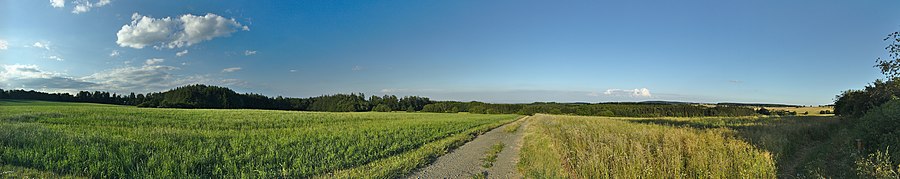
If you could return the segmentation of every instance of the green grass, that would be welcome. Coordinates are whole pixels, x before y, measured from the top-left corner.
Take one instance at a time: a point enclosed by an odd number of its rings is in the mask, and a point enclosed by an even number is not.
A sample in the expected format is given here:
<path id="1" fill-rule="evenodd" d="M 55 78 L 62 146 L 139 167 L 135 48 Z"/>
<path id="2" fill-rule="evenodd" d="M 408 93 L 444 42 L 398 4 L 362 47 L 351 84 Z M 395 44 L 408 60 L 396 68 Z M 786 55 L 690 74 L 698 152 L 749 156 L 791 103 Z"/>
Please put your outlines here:
<path id="1" fill-rule="evenodd" d="M 509 133 L 513 133 L 517 131 L 520 127 L 523 121 L 528 119 L 521 119 L 523 120 L 518 120 L 511 123 L 507 125 L 503 128 L 503 131 Z"/>
<path id="2" fill-rule="evenodd" d="M 486 151 L 485 156 L 482 160 L 482 167 L 487 168 L 488 168 L 492 167 L 497 158 L 499 153 L 502 151 L 505 146 L 502 142 L 498 142 L 497 144 L 492 145 L 490 149 Z"/>
<path id="3" fill-rule="evenodd" d="M 0 165 L 63 175 L 108 178 L 160 178 L 285 177 L 291 178 L 322 177 L 395 177 L 422 166 L 453 147 L 458 146 L 478 134 L 514 120 L 516 115 L 444 114 L 438 113 L 336 113 L 259 110 L 165 109 L 141 108 L 111 105 L 6 100 L 0 102 L 0 141 Z"/>
<path id="4" fill-rule="evenodd" d="M 703 129 L 636 123 L 623 118 L 562 116 L 538 115 L 528 119 L 530 124 L 525 128 L 525 142 L 521 150 L 519 168 L 523 171 L 526 178 L 772 178 L 776 177 L 775 160 L 771 154 L 733 136 L 733 130 L 725 128 Z"/>
<path id="5" fill-rule="evenodd" d="M 482 172 L 479 172 L 471 176 L 472 179 L 485 179 L 487 178 L 486 173 Z"/>

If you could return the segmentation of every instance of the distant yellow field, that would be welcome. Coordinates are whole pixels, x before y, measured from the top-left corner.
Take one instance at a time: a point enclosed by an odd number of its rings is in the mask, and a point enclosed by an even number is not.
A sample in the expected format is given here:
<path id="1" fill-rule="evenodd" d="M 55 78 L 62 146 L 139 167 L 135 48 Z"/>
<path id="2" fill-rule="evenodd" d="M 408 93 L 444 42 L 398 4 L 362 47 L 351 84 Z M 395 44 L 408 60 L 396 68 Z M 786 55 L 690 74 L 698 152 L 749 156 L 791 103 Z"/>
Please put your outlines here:
<path id="1" fill-rule="evenodd" d="M 833 112 L 834 110 L 833 106 L 825 106 L 821 107 L 766 107 L 766 109 L 773 110 L 783 110 L 796 112 L 797 114 L 802 116 L 804 112 L 808 112 L 808 116 L 833 116 L 833 114 L 819 114 L 819 112 L 824 110 L 828 110 Z M 756 108 L 754 109 L 758 109 L 760 108 Z"/>

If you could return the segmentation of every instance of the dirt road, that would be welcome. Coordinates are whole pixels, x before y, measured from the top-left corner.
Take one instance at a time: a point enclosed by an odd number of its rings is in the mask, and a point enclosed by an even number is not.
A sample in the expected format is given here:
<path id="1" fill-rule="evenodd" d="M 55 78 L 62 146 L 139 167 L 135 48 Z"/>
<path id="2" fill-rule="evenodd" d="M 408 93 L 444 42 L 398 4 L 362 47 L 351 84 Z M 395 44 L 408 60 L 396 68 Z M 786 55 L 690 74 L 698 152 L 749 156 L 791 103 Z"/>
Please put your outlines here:
<path id="1" fill-rule="evenodd" d="M 480 136 L 449 153 L 440 157 L 430 165 L 417 171 L 407 178 L 471 178 L 475 177 L 498 178 L 522 178 L 521 174 L 516 170 L 516 165 L 522 141 L 524 127 L 526 126 L 528 117 L 525 117 L 515 122 L 496 128 Z M 496 156 L 497 157 L 492 166 L 486 168 L 483 166 L 485 162 L 484 159 L 491 147 L 499 143 L 503 143 L 504 147 Z M 516 125 L 520 123 L 517 130 L 510 132 L 506 131 L 506 128 L 511 125 Z"/>

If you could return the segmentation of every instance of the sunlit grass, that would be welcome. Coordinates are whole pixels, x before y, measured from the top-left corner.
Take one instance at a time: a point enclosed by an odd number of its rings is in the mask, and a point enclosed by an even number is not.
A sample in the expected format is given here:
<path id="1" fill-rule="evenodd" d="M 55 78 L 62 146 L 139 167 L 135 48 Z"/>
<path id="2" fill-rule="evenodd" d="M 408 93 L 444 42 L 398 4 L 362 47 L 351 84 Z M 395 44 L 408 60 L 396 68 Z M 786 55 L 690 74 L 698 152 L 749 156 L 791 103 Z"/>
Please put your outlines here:
<path id="1" fill-rule="evenodd" d="M 774 178 L 776 174 L 775 161 L 772 155 L 732 136 L 733 131 L 725 128 L 707 129 L 700 129 L 628 122 L 629 119 L 620 119 L 597 117 L 557 116 L 539 115 L 529 119 L 531 123 L 525 128 L 525 139 L 520 158 L 520 167 L 527 178 Z"/>
<path id="2" fill-rule="evenodd" d="M 619 118 L 623 120 L 638 123 L 653 124 L 676 127 L 688 127 L 696 129 L 729 129 L 734 137 L 750 143 L 755 147 L 772 153 L 775 158 L 779 177 L 837 177 L 842 178 L 853 177 L 852 165 L 853 157 L 849 154 L 853 147 L 851 134 L 846 131 L 846 123 L 841 123 L 838 117 L 812 116 L 790 116 L 786 117 L 718 117 L 696 118 Z"/>
<path id="3" fill-rule="evenodd" d="M 528 120 L 526 119 L 522 119 L 511 123 L 505 126 L 504 125 L 503 131 L 508 133 L 512 133 L 517 131 L 520 127 L 523 122 L 523 120 Z"/>

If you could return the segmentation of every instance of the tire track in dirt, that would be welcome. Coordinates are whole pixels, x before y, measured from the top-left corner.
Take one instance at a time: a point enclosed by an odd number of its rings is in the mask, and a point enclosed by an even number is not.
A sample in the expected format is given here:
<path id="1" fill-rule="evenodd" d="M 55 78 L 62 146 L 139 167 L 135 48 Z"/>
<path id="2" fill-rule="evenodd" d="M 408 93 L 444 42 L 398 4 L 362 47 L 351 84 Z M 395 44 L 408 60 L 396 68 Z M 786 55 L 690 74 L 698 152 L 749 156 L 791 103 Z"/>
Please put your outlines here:
<path id="1" fill-rule="evenodd" d="M 516 121 L 496 128 L 477 137 L 473 140 L 447 154 L 440 157 L 428 166 L 418 170 L 406 178 L 472 178 L 475 176 L 482 176 L 488 178 L 522 178 L 516 167 L 518 160 L 519 152 L 521 148 L 524 128 L 527 124 L 528 115 Z M 498 143 L 503 143 L 504 147 L 502 151 L 497 154 L 497 159 L 490 168 L 485 168 L 481 165 L 484 163 L 483 159 L 490 147 Z M 504 131 L 511 125 L 519 125 L 515 131 L 511 132 Z"/>

